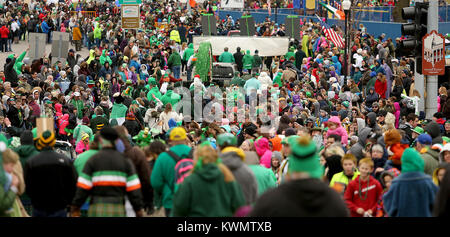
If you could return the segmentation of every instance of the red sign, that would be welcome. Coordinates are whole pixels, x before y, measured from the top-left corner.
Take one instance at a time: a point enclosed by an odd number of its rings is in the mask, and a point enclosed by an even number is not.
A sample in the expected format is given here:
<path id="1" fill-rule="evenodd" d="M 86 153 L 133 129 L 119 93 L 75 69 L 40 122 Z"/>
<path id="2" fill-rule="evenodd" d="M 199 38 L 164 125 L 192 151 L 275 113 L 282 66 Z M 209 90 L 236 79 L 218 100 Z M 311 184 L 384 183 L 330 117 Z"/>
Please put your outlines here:
<path id="1" fill-rule="evenodd" d="M 437 75 L 445 75 L 445 39 L 443 35 L 438 33 L 434 30 L 425 35 L 422 40 L 422 71 L 423 75 L 428 75 L 432 76 Z"/>

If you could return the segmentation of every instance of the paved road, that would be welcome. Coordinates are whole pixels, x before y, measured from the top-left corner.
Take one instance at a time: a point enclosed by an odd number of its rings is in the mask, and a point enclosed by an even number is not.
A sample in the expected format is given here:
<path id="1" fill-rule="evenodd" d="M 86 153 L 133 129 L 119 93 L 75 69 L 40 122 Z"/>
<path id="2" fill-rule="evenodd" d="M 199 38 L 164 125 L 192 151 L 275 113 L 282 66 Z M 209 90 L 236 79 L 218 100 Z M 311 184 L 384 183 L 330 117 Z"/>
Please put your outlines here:
<path id="1" fill-rule="evenodd" d="M 4 64 L 6 63 L 6 59 L 10 54 L 14 53 L 17 55 L 19 55 L 28 48 L 28 42 L 26 41 L 19 41 L 19 44 L 12 44 L 12 48 L 13 52 L 0 52 L 0 71 L 4 71 Z M 87 48 L 82 48 L 82 50 L 78 52 L 75 53 L 80 55 L 85 58 L 89 55 Z M 46 52 L 46 57 L 51 51 L 51 44 L 47 44 L 45 52 Z M 69 49 L 75 49 L 75 48 L 74 44 L 73 46 L 69 44 Z M 24 57 L 27 58 L 27 56 Z"/>

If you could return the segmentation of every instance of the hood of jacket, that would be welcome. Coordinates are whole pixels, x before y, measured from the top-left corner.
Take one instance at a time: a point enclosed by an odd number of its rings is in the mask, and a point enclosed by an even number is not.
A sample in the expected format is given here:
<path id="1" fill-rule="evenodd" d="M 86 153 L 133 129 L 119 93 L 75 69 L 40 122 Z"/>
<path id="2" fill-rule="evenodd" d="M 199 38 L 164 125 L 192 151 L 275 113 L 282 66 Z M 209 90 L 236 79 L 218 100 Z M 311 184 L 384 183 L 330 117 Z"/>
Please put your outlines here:
<path id="1" fill-rule="evenodd" d="M 9 54 L 7 58 L 12 59 L 14 58 L 14 54 L 10 54 L 10 56 Z"/>
<path id="2" fill-rule="evenodd" d="M 402 173 L 411 172 L 424 172 L 424 161 L 418 152 L 413 148 L 409 148 L 405 149 L 401 158 L 402 165 L 402 169 L 401 171 Z"/>
<path id="3" fill-rule="evenodd" d="M 194 49 L 194 47 L 193 43 L 191 43 L 187 46 L 189 47 L 187 48 Z"/>
<path id="4" fill-rule="evenodd" d="M 55 110 L 58 112 L 62 113 L 62 104 L 58 103 L 56 104 L 55 105 Z"/>
<path id="5" fill-rule="evenodd" d="M 370 122 L 370 124 L 367 124 L 371 127 L 372 127 L 376 124 L 377 118 L 377 117 L 376 113 L 372 112 L 368 113 L 367 117 L 369 118 Z"/>
<path id="6" fill-rule="evenodd" d="M 331 117 L 328 121 L 328 122 L 332 122 L 338 124 L 338 127 L 341 127 L 341 121 L 338 116 L 331 116 Z"/>
<path id="7" fill-rule="evenodd" d="M 358 136 L 358 140 L 359 144 L 361 144 L 364 148 L 366 144 L 366 140 L 367 138 L 370 134 L 372 130 L 372 129 L 368 127 L 364 127 L 361 131 Z"/>
<path id="8" fill-rule="evenodd" d="M 447 143 L 440 152 L 439 157 L 441 163 L 444 162 L 444 152 L 446 151 L 450 151 L 450 143 Z"/>
<path id="9" fill-rule="evenodd" d="M 365 126 L 366 125 L 364 119 L 360 118 L 355 119 L 357 120 L 358 130 L 358 134 L 360 134 L 362 130 Z"/>
<path id="10" fill-rule="evenodd" d="M 400 111 L 401 110 L 400 106 L 398 102 L 395 102 L 394 105 L 394 107 L 396 111 Z"/>
<path id="11" fill-rule="evenodd" d="M 239 168 L 243 165 L 244 165 L 243 161 L 245 158 L 245 154 L 243 150 L 235 147 L 228 147 L 222 150 L 222 154 L 220 156 L 223 163 L 231 170 L 235 170 Z"/>
<path id="12" fill-rule="evenodd" d="M 334 63 L 338 63 L 338 57 L 336 56 L 332 56 L 332 60 Z"/>
<path id="13" fill-rule="evenodd" d="M 254 143 L 255 145 L 256 152 L 260 157 L 263 156 L 266 151 L 270 150 L 269 143 L 268 139 L 266 138 L 261 138 Z"/>
<path id="14" fill-rule="evenodd" d="M 206 181 L 210 181 L 218 179 L 222 174 L 221 170 L 220 170 L 216 164 L 212 164 L 210 163 L 208 164 L 203 164 L 201 168 L 199 169 L 195 169 L 194 172 L 202 179 Z"/>

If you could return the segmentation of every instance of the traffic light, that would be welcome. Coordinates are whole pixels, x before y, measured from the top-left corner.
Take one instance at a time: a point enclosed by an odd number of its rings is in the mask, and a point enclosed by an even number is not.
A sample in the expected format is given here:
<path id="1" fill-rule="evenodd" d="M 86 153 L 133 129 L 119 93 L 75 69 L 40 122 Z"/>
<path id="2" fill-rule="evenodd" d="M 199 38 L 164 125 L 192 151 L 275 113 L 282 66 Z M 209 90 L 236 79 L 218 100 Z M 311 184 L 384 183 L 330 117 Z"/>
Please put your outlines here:
<path id="1" fill-rule="evenodd" d="M 402 9 L 402 18 L 405 20 L 413 20 L 409 23 L 402 24 L 401 29 L 403 37 L 404 36 L 408 38 L 404 40 L 400 44 L 401 52 L 402 56 L 412 56 L 416 58 L 415 64 L 416 66 L 416 70 L 418 73 L 422 73 L 422 39 L 427 33 L 428 3 L 424 3 L 416 2 L 414 7 L 406 7 Z"/>

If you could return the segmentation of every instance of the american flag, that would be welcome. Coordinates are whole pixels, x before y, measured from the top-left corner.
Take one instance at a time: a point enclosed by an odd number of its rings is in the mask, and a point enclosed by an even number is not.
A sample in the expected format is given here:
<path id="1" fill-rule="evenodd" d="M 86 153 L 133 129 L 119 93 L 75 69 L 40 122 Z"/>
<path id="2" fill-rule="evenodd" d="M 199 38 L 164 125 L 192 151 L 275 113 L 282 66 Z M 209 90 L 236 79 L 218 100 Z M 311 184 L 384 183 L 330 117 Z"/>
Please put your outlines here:
<path id="1" fill-rule="evenodd" d="M 330 3 L 330 5 L 337 9 L 337 10 L 341 10 L 342 12 L 342 6 L 340 2 L 336 0 L 332 0 Z"/>
<path id="2" fill-rule="evenodd" d="M 344 48 L 345 44 L 345 43 L 342 37 L 338 34 L 324 22 L 319 18 L 319 20 L 322 26 L 322 30 L 323 30 L 327 38 L 333 42 L 336 47 L 340 48 Z"/>

